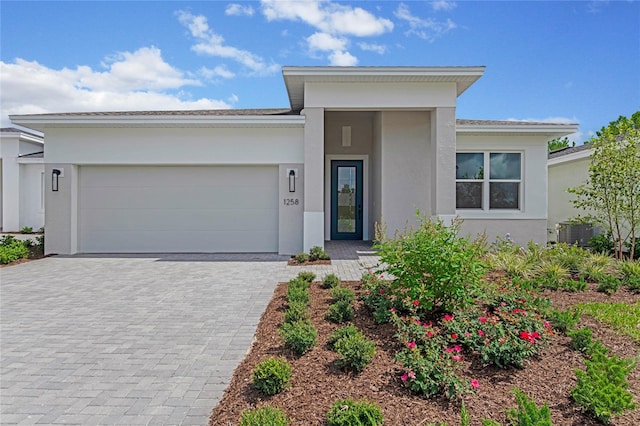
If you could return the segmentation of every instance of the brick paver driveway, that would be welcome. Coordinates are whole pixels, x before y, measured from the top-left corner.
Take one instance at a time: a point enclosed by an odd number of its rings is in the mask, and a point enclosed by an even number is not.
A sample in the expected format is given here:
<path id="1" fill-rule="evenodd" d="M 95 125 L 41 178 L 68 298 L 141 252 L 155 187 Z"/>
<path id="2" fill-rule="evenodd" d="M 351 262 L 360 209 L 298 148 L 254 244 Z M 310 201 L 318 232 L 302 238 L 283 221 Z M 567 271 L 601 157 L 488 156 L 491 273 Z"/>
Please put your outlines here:
<path id="1" fill-rule="evenodd" d="M 259 319 L 278 281 L 286 280 L 295 273 L 278 256 L 169 255 L 152 257 L 148 256 L 54 257 L 0 269 L 1 326 L 0 419 L 1 424 L 206 424 L 210 413 L 228 384 L 233 370 L 247 351 Z"/>

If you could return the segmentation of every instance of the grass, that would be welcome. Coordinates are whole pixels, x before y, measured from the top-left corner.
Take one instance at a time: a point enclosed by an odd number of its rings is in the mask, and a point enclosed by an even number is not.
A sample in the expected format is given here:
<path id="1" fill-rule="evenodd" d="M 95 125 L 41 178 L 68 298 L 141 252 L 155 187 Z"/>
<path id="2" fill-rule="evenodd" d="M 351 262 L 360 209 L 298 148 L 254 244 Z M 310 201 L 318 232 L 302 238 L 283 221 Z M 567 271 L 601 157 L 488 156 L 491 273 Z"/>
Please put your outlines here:
<path id="1" fill-rule="evenodd" d="M 633 338 L 636 342 L 640 344 L 640 301 L 634 304 L 622 303 L 600 303 L 593 302 L 589 303 L 583 303 L 576 305 L 576 309 L 582 314 L 588 314 L 596 319 L 613 327 L 616 331 Z"/>

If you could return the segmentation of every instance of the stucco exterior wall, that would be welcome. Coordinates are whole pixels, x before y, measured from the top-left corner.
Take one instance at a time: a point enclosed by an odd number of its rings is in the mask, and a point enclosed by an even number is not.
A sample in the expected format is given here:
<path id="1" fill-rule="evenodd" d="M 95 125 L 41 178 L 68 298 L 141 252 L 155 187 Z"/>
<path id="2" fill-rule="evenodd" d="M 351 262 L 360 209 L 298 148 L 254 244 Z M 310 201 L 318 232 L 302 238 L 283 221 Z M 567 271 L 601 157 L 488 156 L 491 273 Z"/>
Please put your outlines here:
<path id="1" fill-rule="evenodd" d="M 44 201 L 43 197 L 44 186 L 44 165 L 41 162 L 33 164 L 20 164 L 20 182 L 21 186 L 20 197 L 20 221 L 19 228 L 30 227 L 35 231 L 44 226 Z"/>
<path id="2" fill-rule="evenodd" d="M 430 195 L 429 188 L 431 184 L 430 167 L 431 158 L 430 153 L 430 111 L 383 111 L 381 115 L 381 160 L 380 164 L 381 194 L 381 209 L 380 214 L 390 236 L 397 230 L 403 230 L 407 224 L 415 224 L 416 210 L 427 213 L 430 209 Z"/>
<path id="3" fill-rule="evenodd" d="M 303 143 L 304 131 L 301 126 L 289 128 L 100 128 L 55 128 L 47 129 L 46 161 L 50 163 L 91 164 L 265 164 L 299 163 L 304 161 Z"/>
<path id="4" fill-rule="evenodd" d="M 539 244 L 545 244 L 547 240 L 546 233 L 546 220 L 542 219 L 506 220 L 501 219 L 495 220 L 481 220 L 467 219 L 463 221 L 460 232 L 460 236 L 469 236 L 473 238 L 485 232 L 489 243 L 496 241 L 497 237 L 505 238 L 508 233 L 510 239 L 517 245 L 524 246 L 530 241 Z"/>
<path id="5" fill-rule="evenodd" d="M 575 209 L 570 201 L 575 198 L 572 194 L 566 193 L 568 188 L 576 187 L 587 182 L 588 176 L 588 170 L 590 161 L 590 157 L 585 157 L 572 161 L 559 163 L 548 166 L 548 217 L 547 224 L 549 240 L 555 241 L 557 237 L 555 230 L 555 225 L 561 222 L 569 220 L 580 215 L 584 215 L 585 211 L 581 209 Z"/>

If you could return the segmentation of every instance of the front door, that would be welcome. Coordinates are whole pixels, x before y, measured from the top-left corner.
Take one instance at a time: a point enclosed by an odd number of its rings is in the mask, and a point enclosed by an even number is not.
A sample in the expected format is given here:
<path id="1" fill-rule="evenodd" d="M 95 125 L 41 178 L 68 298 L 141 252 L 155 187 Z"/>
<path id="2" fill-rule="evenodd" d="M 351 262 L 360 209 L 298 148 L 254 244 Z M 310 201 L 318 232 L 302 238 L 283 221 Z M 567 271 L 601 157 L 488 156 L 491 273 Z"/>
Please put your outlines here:
<path id="1" fill-rule="evenodd" d="M 363 182 L 363 160 L 333 160 L 331 163 L 331 240 L 362 240 L 363 196 L 362 190 Z"/>

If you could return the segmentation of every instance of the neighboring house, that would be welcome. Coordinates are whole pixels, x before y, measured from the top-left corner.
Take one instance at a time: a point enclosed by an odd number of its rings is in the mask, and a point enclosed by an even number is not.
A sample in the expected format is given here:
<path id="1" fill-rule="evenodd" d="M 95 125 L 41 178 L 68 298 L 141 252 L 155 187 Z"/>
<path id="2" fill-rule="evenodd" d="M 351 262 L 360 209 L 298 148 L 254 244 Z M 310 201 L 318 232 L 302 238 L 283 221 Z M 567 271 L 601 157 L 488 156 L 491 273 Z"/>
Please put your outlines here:
<path id="1" fill-rule="evenodd" d="M 590 144 L 573 147 L 569 147 L 549 153 L 547 162 L 548 170 L 548 217 L 547 224 L 549 240 L 554 242 L 557 238 L 558 225 L 584 214 L 584 210 L 573 208 L 572 200 L 576 197 L 566 192 L 570 188 L 577 187 L 587 182 L 589 174 L 589 166 L 593 150 Z"/>
<path id="2" fill-rule="evenodd" d="M 31 132 L 14 128 L 1 128 L 0 133 L 0 227 L 3 232 L 16 232 L 25 227 L 31 227 L 34 231 L 44 226 L 44 189 L 43 184 L 44 176 L 43 137 Z"/>
<path id="3" fill-rule="evenodd" d="M 283 74 L 290 101 L 289 109 L 201 111 L 162 111 L 46 114 L 11 116 L 13 123 L 46 132 L 46 253 L 146 252 L 275 252 L 293 254 L 334 239 L 373 239 L 375 222 L 384 222 L 389 233 L 415 222 L 416 212 L 450 221 L 456 216 L 464 218 L 463 233 L 487 232 L 489 240 L 508 233 L 517 241 L 546 241 L 547 215 L 547 140 L 576 132 L 577 125 L 481 120 L 456 120 L 457 98 L 484 74 L 484 67 L 283 67 Z"/>

